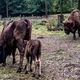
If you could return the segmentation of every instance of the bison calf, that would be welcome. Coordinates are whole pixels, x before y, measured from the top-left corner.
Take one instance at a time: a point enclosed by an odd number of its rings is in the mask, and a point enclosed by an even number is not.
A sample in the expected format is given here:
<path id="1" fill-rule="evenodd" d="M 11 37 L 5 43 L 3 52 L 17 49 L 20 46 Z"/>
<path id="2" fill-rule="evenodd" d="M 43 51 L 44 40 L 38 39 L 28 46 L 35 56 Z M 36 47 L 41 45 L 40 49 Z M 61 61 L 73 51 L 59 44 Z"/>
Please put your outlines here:
<path id="1" fill-rule="evenodd" d="M 26 49 L 25 50 L 27 62 L 25 66 L 26 71 L 25 74 L 27 74 L 30 68 L 30 70 L 31 72 L 33 68 L 33 75 L 35 76 L 36 72 L 37 69 L 38 71 L 38 76 L 42 75 L 41 74 L 41 42 L 38 40 L 29 40 L 28 42 L 27 40 Z M 33 67 L 32 66 L 33 63 Z M 30 65 L 30 66 L 29 67 L 29 65 Z"/>

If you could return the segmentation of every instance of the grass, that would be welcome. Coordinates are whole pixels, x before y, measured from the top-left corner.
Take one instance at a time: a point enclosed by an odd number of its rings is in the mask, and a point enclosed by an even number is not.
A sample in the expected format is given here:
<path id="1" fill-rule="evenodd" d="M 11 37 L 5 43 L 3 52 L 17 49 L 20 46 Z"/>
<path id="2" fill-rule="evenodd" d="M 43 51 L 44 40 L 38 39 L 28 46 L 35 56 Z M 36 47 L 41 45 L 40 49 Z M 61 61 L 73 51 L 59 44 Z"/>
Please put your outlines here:
<path id="1" fill-rule="evenodd" d="M 17 67 L 16 69 L 8 66 L 5 67 L 0 67 L 0 80 L 2 79 L 6 79 L 7 80 L 7 79 L 12 80 L 10 79 L 14 80 L 18 80 L 16 79 L 21 80 L 19 79 L 23 80 L 27 79 L 28 77 L 28 80 L 30 79 L 31 80 L 32 80 L 31 77 L 32 79 L 32 74 L 31 73 L 27 74 L 24 73 L 26 72 L 16 73 Z M 34 78 L 33 77 L 33 79 L 34 79 Z"/>
<path id="2" fill-rule="evenodd" d="M 3 25 L 2 26 L 3 22 L 4 21 L 0 21 L 0 33 L 2 31 Z"/>
<path id="3" fill-rule="evenodd" d="M 47 26 L 45 25 L 40 25 L 38 21 L 34 22 L 32 22 L 32 26 L 33 24 L 32 29 L 32 34 L 41 35 L 64 35 L 64 31 L 49 31 L 47 30 Z"/>
<path id="4" fill-rule="evenodd" d="M 32 20 L 32 34 L 41 35 L 62 35 L 63 36 L 64 35 L 64 31 L 49 31 L 48 32 L 47 27 L 48 26 L 44 25 L 39 24 L 41 23 L 41 20 L 37 19 L 39 20 L 36 19 L 34 20 Z M 3 28 L 3 24 L 2 26 L 3 22 L 1 20 L 0 22 L 0 32 L 1 32 Z M 52 22 L 55 24 L 55 21 Z"/>

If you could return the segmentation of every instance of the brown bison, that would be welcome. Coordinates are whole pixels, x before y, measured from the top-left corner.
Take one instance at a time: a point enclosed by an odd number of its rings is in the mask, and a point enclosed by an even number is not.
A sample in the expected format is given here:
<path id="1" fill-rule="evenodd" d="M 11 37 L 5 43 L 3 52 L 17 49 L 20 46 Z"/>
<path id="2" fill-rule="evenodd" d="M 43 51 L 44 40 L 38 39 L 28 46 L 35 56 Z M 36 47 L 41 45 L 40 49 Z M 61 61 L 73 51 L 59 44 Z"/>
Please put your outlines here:
<path id="1" fill-rule="evenodd" d="M 38 40 L 29 40 L 26 45 L 26 49 L 25 50 L 27 62 L 25 66 L 26 71 L 25 74 L 27 74 L 30 68 L 30 71 L 32 71 L 32 63 L 34 65 L 33 70 L 33 74 L 35 77 L 36 71 L 37 68 L 38 70 L 38 76 L 42 75 L 41 74 L 41 42 Z M 29 65 L 30 63 L 30 67 Z"/>
<path id="2" fill-rule="evenodd" d="M 19 51 L 20 53 L 20 64 L 18 70 L 18 72 L 21 72 L 23 62 L 24 52 L 25 51 L 24 46 L 24 40 L 30 40 L 31 38 L 31 27 L 32 29 L 30 21 L 26 19 L 19 19 L 21 20 L 13 21 L 9 22 L 3 29 L 0 37 L 0 63 L 3 63 L 5 66 L 6 62 L 6 57 L 12 53 L 13 55 L 13 63 L 15 63 L 15 52 L 17 47 Z"/>
<path id="3" fill-rule="evenodd" d="M 66 34 L 69 34 L 70 32 L 73 33 L 73 39 L 76 39 L 76 35 L 75 34 L 78 29 L 79 38 L 80 36 L 80 11 L 76 9 L 77 10 L 73 10 L 68 18 L 69 19 L 67 19 L 63 22 L 64 26 L 64 30 Z"/>

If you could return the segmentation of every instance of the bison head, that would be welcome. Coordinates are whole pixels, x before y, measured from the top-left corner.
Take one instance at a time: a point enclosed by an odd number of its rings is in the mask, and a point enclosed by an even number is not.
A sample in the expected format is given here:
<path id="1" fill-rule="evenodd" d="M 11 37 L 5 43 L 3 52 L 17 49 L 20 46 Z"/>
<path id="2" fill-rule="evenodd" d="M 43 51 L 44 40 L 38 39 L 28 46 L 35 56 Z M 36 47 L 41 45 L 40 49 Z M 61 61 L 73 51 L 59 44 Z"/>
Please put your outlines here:
<path id="1" fill-rule="evenodd" d="M 64 21 L 63 24 L 65 33 L 66 33 L 68 36 L 70 32 L 73 32 L 74 26 L 75 25 L 74 22 L 70 21 Z"/>

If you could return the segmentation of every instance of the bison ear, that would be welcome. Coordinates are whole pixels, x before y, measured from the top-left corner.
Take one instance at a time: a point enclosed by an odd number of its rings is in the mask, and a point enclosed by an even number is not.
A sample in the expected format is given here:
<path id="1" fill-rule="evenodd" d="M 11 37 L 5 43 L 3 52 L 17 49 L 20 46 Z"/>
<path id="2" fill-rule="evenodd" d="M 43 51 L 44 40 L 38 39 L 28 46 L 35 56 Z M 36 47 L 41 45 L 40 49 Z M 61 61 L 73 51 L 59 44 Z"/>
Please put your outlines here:
<path id="1" fill-rule="evenodd" d="M 31 28 L 32 26 L 32 24 L 29 20 L 25 19 L 24 20 L 28 28 Z"/>

